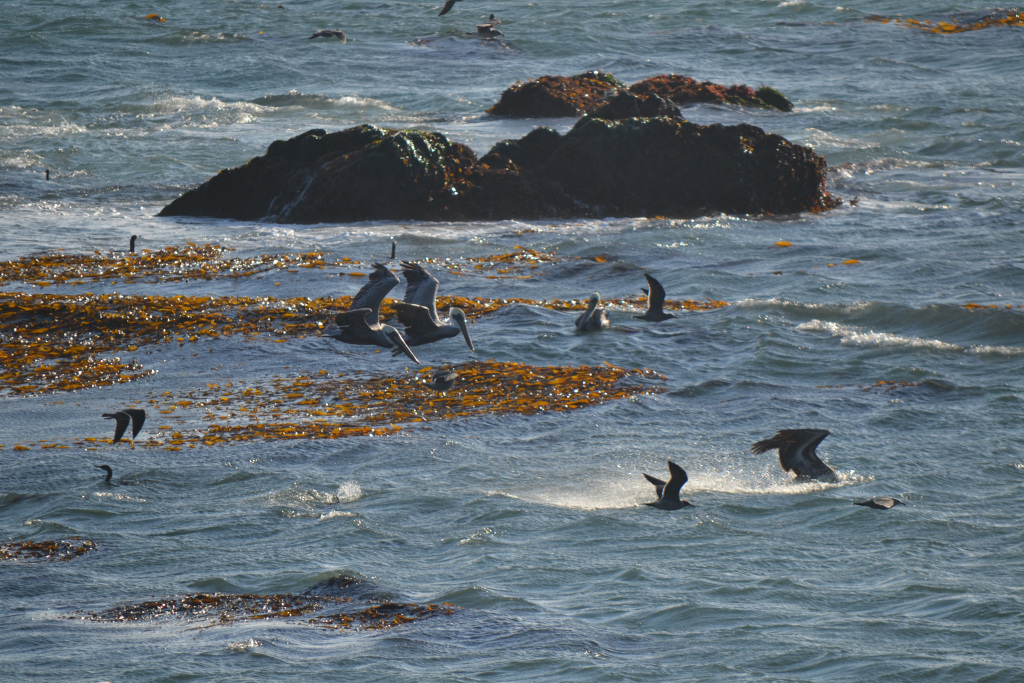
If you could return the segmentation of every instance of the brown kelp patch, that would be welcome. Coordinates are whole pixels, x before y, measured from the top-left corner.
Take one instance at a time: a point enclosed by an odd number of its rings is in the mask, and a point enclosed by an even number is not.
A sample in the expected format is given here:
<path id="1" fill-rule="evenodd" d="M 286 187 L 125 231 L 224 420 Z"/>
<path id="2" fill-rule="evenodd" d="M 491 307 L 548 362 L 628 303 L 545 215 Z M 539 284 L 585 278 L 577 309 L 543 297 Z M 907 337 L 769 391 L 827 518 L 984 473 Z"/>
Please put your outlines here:
<path id="1" fill-rule="evenodd" d="M 946 20 L 928 20 L 908 18 L 900 16 L 890 17 L 879 15 L 866 16 L 866 21 L 885 23 L 891 23 L 928 32 L 945 34 L 972 31 L 1001 26 L 1024 26 L 1024 13 L 1014 10 L 996 10 L 984 15 L 968 14 L 952 15 Z"/>
<path id="2" fill-rule="evenodd" d="M 24 282 L 40 286 L 69 283 L 78 284 L 83 281 L 118 280 L 133 282 L 146 280 L 177 281 L 221 277 L 238 278 L 251 276 L 277 269 L 306 268 L 323 268 L 326 264 L 322 252 L 267 254 L 244 258 L 221 258 L 230 248 L 215 244 L 198 245 L 189 241 L 185 246 L 168 246 L 156 251 L 144 250 L 138 254 L 103 253 L 96 250 L 93 254 L 66 254 L 60 251 L 44 255 L 26 256 L 14 261 L 0 263 L 0 282 Z"/>
<path id="3" fill-rule="evenodd" d="M 180 345 L 234 335 L 265 335 L 276 341 L 321 334 L 331 314 L 349 308 L 351 296 L 312 298 L 169 296 L 102 294 L 64 295 L 0 293 L 0 389 L 22 394 L 68 391 L 131 381 L 154 374 L 137 359 L 125 359 L 112 353 L 136 353 L 141 346 L 176 342 Z M 583 310 L 585 300 L 556 300 L 546 301 L 517 298 L 488 299 L 453 296 L 437 298 L 440 307 L 459 306 L 470 317 L 479 317 L 514 303 L 567 311 Z M 666 310 L 708 310 L 728 305 L 721 301 L 667 300 Z M 607 299 L 607 304 L 643 309 L 647 302 L 641 297 Z M 386 320 L 394 314 L 387 302 L 380 309 Z"/>
<path id="4" fill-rule="evenodd" d="M 539 366 L 490 360 L 471 362 L 450 366 L 459 376 L 454 389 L 440 394 L 425 386 L 435 368 L 423 368 L 409 375 L 362 375 L 329 377 L 325 370 L 316 375 L 274 379 L 267 384 L 232 383 L 223 387 L 210 382 L 205 388 L 170 396 L 169 392 L 153 400 L 165 422 L 179 421 L 179 427 L 170 427 L 170 436 L 139 443 L 153 447 L 164 446 L 175 449 L 258 439 L 277 440 L 328 438 L 394 433 L 407 425 L 472 417 L 513 414 L 526 415 L 574 410 L 624 398 L 664 391 L 663 387 L 650 384 L 665 378 L 651 369 L 628 370 L 607 364 L 596 366 Z M 204 430 L 188 426 L 191 414 L 198 409 L 209 424 Z"/>
<path id="5" fill-rule="evenodd" d="M 61 561 L 66 561 L 85 554 L 96 549 L 95 541 L 84 539 L 76 536 L 65 539 L 36 541 L 21 541 L 0 543 L 0 560 Z"/>
<path id="6" fill-rule="evenodd" d="M 180 597 L 174 597 L 120 606 L 98 612 L 79 614 L 75 618 L 101 622 L 133 623 L 175 618 L 190 623 L 202 622 L 210 626 L 257 620 L 285 620 L 309 617 L 299 622 L 333 630 L 383 630 L 441 615 L 453 615 L 458 608 L 449 603 L 420 605 L 412 603 L 378 602 L 372 603 L 354 602 L 353 598 L 296 594 L 263 595 L 259 594 L 218 594 L 197 593 Z"/>

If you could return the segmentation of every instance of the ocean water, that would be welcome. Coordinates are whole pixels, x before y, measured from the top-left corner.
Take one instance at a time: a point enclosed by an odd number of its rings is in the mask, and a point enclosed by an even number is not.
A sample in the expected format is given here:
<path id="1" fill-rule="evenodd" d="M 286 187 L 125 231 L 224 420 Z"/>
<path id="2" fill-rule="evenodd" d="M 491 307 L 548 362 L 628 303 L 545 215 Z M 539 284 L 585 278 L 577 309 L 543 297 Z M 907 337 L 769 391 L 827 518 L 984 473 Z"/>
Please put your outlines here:
<path id="1" fill-rule="evenodd" d="M 664 283 L 670 299 L 717 300 L 729 305 L 654 324 L 634 320 L 635 307 L 612 306 L 610 331 L 577 336 L 572 312 L 519 303 L 470 320 L 475 354 L 456 339 L 415 349 L 425 367 L 484 360 L 545 366 L 651 368 L 664 378 L 642 380 L 647 392 L 569 411 L 478 415 L 404 424 L 394 433 L 330 439 L 259 439 L 168 449 L 174 429 L 199 431 L 210 421 L 169 404 L 215 390 L 266 387 L 303 378 L 413 378 L 410 361 L 312 334 L 281 340 L 264 334 L 151 344 L 116 352 L 155 373 L 107 387 L 24 395 L 5 389 L 0 404 L 0 542 L 89 538 L 97 549 L 67 561 L 0 561 L 0 678 L 7 680 L 213 681 L 262 680 L 630 681 L 639 680 L 1019 680 L 1024 678 L 1024 446 L 1024 109 L 1022 27 L 1000 26 L 954 33 L 933 33 L 904 21 L 868 21 L 869 15 L 966 23 L 1001 11 L 986 4 L 767 1 L 730 3 L 655 0 L 523 3 L 462 0 L 443 18 L 430 2 L 83 2 L 27 0 L 0 4 L 0 259 L 124 250 L 132 233 L 146 250 L 216 243 L 238 258 L 323 252 L 327 268 L 272 268 L 248 277 L 97 279 L 44 286 L 25 280 L 4 281 L 1 293 L 308 298 L 353 295 L 372 261 L 387 258 L 393 238 L 400 258 L 423 261 L 439 278 L 441 295 L 542 300 L 637 296 L 647 271 Z M 482 113 L 514 81 L 597 68 L 628 82 L 671 71 L 727 84 L 772 85 L 794 100 L 791 114 L 704 104 L 682 110 L 693 122 L 751 123 L 813 148 L 829 163 L 829 187 L 845 204 L 829 213 L 764 217 L 714 215 L 692 220 L 628 217 L 570 221 L 289 225 L 155 217 L 161 206 L 215 173 L 261 154 L 269 143 L 314 128 L 336 130 L 364 123 L 440 131 L 480 152 L 543 124 L 567 131 L 573 120 L 498 121 Z M 376 602 L 451 603 L 451 612 L 375 630 L 318 628 L 302 618 L 93 620 L 88 615 L 144 602 L 210 594 L 300 594 L 339 574 L 355 577 Z M 772 454 L 750 455 L 751 443 L 795 426 L 830 429 L 818 453 L 841 475 L 835 484 L 796 484 Z M 668 458 L 690 474 L 682 495 L 696 507 L 670 513 L 646 507 L 655 494 L 642 472 L 664 477 Z M 553 256 L 521 278 L 497 277 L 470 262 L 524 247 Z M 99 415 L 129 404 L 150 410 L 135 448 L 108 443 L 113 426 Z M 467 34 L 492 11 L 502 19 L 503 41 L 483 41 Z M 876 495 L 899 496 L 907 506 L 880 512 L 852 504 Z M 307 37 L 321 27 L 344 29 L 349 43 Z M 106 462 L 125 485 L 108 488 L 94 465 Z"/>

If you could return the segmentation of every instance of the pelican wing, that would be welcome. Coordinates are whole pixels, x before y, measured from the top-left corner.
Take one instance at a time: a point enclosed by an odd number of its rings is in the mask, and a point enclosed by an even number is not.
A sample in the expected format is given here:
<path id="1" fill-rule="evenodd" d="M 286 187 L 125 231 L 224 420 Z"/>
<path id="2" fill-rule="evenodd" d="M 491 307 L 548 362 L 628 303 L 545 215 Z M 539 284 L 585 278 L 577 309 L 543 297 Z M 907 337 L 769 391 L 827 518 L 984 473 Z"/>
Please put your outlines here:
<path id="1" fill-rule="evenodd" d="M 335 338 L 346 343 L 370 345 L 374 344 L 372 338 L 374 330 L 379 328 L 379 324 L 375 322 L 371 323 L 371 317 L 376 321 L 377 313 L 369 308 L 358 308 L 340 313 L 335 316 L 335 322 L 338 328 L 338 332 Z"/>
<path id="2" fill-rule="evenodd" d="M 404 302 L 421 306 L 429 310 L 432 320 L 436 323 L 440 322 L 436 309 L 436 296 L 439 284 L 438 280 L 417 264 L 402 261 L 403 274 L 407 282 Z"/>
<path id="3" fill-rule="evenodd" d="M 393 304 L 398 319 L 405 329 L 408 336 L 414 341 L 419 337 L 432 331 L 441 326 L 431 314 L 431 309 L 421 305 L 410 303 L 403 302 Z"/>
<path id="4" fill-rule="evenodd" d="M 115 420 L 115 434 L 113 440 L 114 444 L 118 443 L 124 434 L 131 421 L 131 417 L 128 413 L 121 411 L 110 414 L 102 414 L 102 417 Z"/>
<path id="5" fill-rule="evenodd" d="M 371 324 L 375 324 L 379 315 L 379 307 L 388 294 L 399 282 L 398 277 L 382 264 L 374 263 L 374 270 L 369 276 L 369 280 L 356 294 L 353 298 L 349 310 L 364 309 L 370 309 L 375 317 Z"/>

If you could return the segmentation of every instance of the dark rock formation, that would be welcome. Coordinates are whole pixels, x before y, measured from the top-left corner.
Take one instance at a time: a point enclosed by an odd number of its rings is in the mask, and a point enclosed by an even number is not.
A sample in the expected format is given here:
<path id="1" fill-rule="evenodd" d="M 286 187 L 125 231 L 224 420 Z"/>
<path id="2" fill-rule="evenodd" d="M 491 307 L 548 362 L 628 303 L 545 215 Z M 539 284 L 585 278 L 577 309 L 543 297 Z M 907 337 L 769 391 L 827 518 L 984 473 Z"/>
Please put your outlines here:
<path id="1" fill-rule="evenodd" d="M 492 115 L 516 118 L 566 117 L 577 117 L 590 112 L 603 104 L 607 93 L 623 90 L 626 86 L 611 76 L 599 71 L 592 71 L 573 76 L 546 76 L 524 83 L 518 82 L 504 91 L 497 103 L 487 110 Z"/>
<path id="2" fill-rule="evenodd" d="M 620 97 L 627 87 L 612 76 L 598 71 L 593 71 L 569 77 L 545 76 L 524 83 L 518 82 L 503 92 L 498 102 L 488 110 L 489 114 L 514 118 L 575 117 L 586 114 L 597 115 L 597 109 Z M 726 86 L 707 81 L 701 82 L 689 77 L 671 74 L 652 77 L 628 87 L 628 91 L 646 103 L 632 116 L 657 116 L 672 115 L 662 106 L 647 102 L 650 96 L 655 95 L 677 105 L 707 102 L 754 106 L 792 111 L 792 103 L 774 88 L 766 87 L 755 90 L 745 85 Z M 625 114 L 610 116 L 600 115 L 605 118 L 626 118 Z"/>
<path id="3" fill-rule="evenodd" d="M 605 103 L 595 109 L 589 116 L 596 118 L 615 120 L 644 117 L 658 117 L 662 116 L 683 119 L 679 109 L 671 102 L 656 94 L 652 93 L 639 96 L 627 91 L 617 91 L 615 95 L 608 98 Z"/>
<path id="4" fill-rule="evenodd" d="M 699 82 L 692 78 L 685 76 L 671 74 L 655 76 L 636 83 L 629 87 L 630 92 L 640 96 L 656 94 L 679 105 L 708 102 L 755 106 L 778 109 L 787 112 L 792 110 L 792 103 L 774 88 L 762 87 L 756 91 L 745 85 L 726 86 L 707 81 Z"/>
<path id="5" fill-rule="evenodd" d="M 628 118 L 617 121 L 585 116 L 565 135 L 540 127 L 518 140 L 500 142 L 478 161 L 470 149 L 437 133 L 386 130 L 366 125 L 330 134 L 318 129 L 269 146 L 267 154 L 237 168 L 223 171 L 162 209 L 161 216 L 184 215 L 300 223 L 376 220 L 486 220 L 618 216 L 658 216 L 690 217 L 707 213 L 756 214 L 825 210 L 839 203 L 824 190 L 826 161 L 812 151 L 750 125 L 697 125 L 676 117 Z M 622 106 L 628 108 L 657 100 L 626 97 Z"/>

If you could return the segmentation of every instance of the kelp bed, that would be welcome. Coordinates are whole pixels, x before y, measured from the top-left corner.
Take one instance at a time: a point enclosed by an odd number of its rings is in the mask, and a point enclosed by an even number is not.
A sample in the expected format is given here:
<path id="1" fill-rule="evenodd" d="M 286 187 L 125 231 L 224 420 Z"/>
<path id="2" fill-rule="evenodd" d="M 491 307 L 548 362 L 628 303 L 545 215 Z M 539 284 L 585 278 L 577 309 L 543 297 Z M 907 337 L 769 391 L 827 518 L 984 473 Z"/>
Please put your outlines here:
<path id="1" fill-rule="evenodd" d="M 4 543 L 0 543 L 0 560 L 31 560 L 66 561 L 96 549 L 96 543 L 91 540 L 83 539 L 79 537 L 71 537 L 66 539 L 37 541 L 20 541 Z"/>
<path id="2" fill-rule="evenodd" d="M 958 33 L 1000 26 L 1024 26 L 1024 13 L 1013 10 L 997 10 L 985 15 L 967 14 L 950 16 L 948 21 L 940 20 L 936 21 L 908 18 L 900 16 L 892 17 L 877 15 L 867 16 L 867 21 L 883 23 L 890 23 L 935 33 Z"/>
<path id="3" fill-rule="evenodd" d="M 449 603 L 423 605 L 411 603 L 378 602 L 367 605 L 360 603 L 353 607 L 353 599 L 349 597 L 299 595 L 217 594 L 198 593 L 178 598 L 169 598 L 122 606 L 103 611 L 70 617 L 89 621 L 127 623 L 173 618 L 182 619 L 189 623 L 202 622 L 212 626 L 255 620 L 282 620 L 306 617 L 303 623 L 333 630 L 383 630 L 437 616 L 454 614 L 457 608 Z M 351 607 L 344 611 L 343 606 Z"/>
<path id="4" fill-rule="evenodd" d="M 151 399 L 147 434 L 136 442 L 141 447 L 175 450 L 254 440 L 331 439 L 353 436 L 394 434 L 405 427 L 427 427 L 423 423 L 460 418 L 514 414 L 522 415 L 573 410 L 665 389 L 652 383 L 665 378 L 650 369 L 629 370 L 605 364 L 592 367 L 535 366 L 490 360 L 447 366 L 459 373 L 454 389 L 439 394 L 425 385 L 435 369 L 427 367 L 405 375 L 372 375 L 361 373 L 331 377 L 324 370 L 315 375 L 272 379 L 266 382 L 207 383 L 204 388 L 173 394 L 167 391 Z M 110 438 L 88 437 L 72 442 L 79 448 L 110 442 Z M 32 443 L 40 448 L 65 448 L 69 446 L 50 443 Z M 109 429 L 109 423 L 97 421 L 97 432 Z"/>

